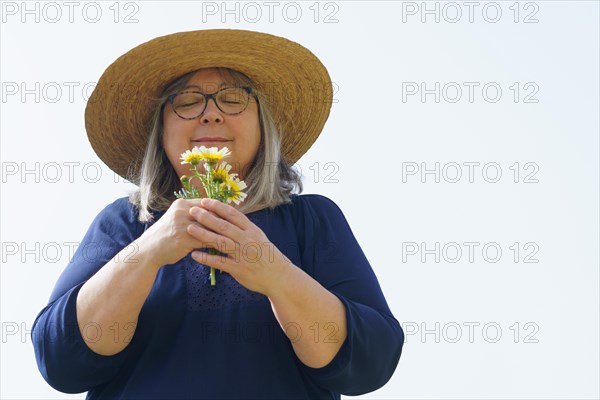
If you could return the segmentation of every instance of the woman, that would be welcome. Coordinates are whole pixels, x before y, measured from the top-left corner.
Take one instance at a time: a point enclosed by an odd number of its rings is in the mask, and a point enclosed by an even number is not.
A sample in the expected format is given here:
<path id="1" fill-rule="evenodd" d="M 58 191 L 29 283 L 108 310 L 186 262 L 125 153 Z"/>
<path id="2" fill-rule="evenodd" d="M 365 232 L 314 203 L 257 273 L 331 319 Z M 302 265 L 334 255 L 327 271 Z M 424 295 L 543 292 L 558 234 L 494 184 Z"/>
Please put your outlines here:
<path id="1" fill-rule="evenodd" d="M 292 194 L 293 189 L 302 190 L 300 178 L 290 167 L 315 141 L 329 115 L 332 93 L 328 72 L 311 52 L 296 43 L 263 33 L 235 30 L 208 30 L 173 34 L 142 44 L 118 59 L 104 73 L 86 107 L 86 129 L 94 150 L 114 171 L 139 185 L 138 191 L 107 206 L 97 216 L 54 289 L 49 302 L 35 320 L 32 335 L 38 365 L 46 381 L 57 390 L 69 393 L 88 391 L 87 398 L 339 398 L 340 394 L 357 395 L 378 389 L 390 379 L 398 363 L 404 338 L 400 325 L 390 311 L 375 276 L 340 209 L 325 196 Z M 179 177 L 189 172 L 179 155 L 197 145 L 231 149 L 230 165 L 248 185 L 247 200 L 236 206 L 207 199 L 175 199 L 173 192 L 181 187 Z M 209 266 L 219 270 L 216 287 L 209 284 Z M 223 93 L 233 93 L 241 100 L 232 106 Z M 220 256 L 194 250 L 212 248 L 222 251 Z"/>

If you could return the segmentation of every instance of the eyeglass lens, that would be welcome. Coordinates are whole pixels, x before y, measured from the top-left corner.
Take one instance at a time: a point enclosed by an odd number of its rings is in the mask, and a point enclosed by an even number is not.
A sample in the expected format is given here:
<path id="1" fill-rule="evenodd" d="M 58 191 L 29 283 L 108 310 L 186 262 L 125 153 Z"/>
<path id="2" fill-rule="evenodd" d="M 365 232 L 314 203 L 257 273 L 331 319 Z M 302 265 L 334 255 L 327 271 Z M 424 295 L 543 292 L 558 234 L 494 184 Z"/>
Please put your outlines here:
<path id="1" fill-rule="evenodd" d="M 177 94 L 172 100 L 173 108 L 178 115 L 183 118 L 194 118 L 198 116 L 204 111 L 207 97 L 200 92 L 186 91 Z M 248 104 L 249 96 L 247 91 L 243 88 L 225 88 L 214 94 L 218 108 L 223 112 L 229 114 L 236 114 L 242 112 Z"/>

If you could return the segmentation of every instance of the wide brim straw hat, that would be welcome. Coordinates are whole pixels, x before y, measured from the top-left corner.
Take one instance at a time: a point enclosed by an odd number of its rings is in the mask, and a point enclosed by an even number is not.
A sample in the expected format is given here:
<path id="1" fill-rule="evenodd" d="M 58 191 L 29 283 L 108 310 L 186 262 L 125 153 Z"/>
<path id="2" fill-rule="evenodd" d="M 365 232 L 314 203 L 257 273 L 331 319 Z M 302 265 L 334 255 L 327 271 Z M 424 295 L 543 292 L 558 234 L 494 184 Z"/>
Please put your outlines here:
<path id="1" fill-rule="evenodd" d="M 214 67 L 226 67 L 243 73 L 255 82 L 261 101 L 266 101 L 273 116 L 274 121 L 282 136 L 282 155 L 288 163 L 293 164 L 311 147 L 321 132 L 329 115 L 333 94 L 331 79 L 325 67 L 313 53 L 301 45 L 288 39 L 261 32 L 232 29 L 215 29 L 174 33 L 153 39 L 134 48 L 118 58 L 103 73 L 88 101 L 85 112 L 85 126 L 92 148 L 103 162 L 119 175 L 135 183 L 150 134 L 152 116 L 157 106 L 157 100 L 170 82 L 187 73 L 198 69 Z"/>

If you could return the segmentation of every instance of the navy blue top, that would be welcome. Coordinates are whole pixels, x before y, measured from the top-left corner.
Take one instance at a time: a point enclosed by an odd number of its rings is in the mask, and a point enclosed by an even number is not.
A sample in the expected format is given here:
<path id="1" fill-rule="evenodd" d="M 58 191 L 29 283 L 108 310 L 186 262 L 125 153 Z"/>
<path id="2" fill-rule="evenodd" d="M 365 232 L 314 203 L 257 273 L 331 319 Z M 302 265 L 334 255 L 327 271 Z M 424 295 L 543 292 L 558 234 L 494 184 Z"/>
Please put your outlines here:
<path id="1" fill-rule="evenodd" d="M 347 337 L 333 360 L 322 368 L 309 368 L 295 355 L 290 339 L 299 335 L 315 335 L 317 330 L 288 326 L 288 337 L 278 323 L 266 296 L 246 289 L 226 273 L 217 273 L 217 287 L 210 287 L 209 268 L 200 265 L 188 255 L 176 263 L 161 267 L 151 290 L 141 310 L 135 334 L 119 339 L 117 328 L 93 325 L 85 327 L 88 336 L 112 334 L 116 340 L 130 340 L 128 346 L 118 354 L 107 356 L 96 354 L 85 344 L 76 320 L 76 297 L 81 286 L 116 254 L 142 234 L 151 225 L 139 223 L 136 218 L 136 209 L 125 196 L 106 206 L 94 220 L 68 265 L 57 282 L 46 307 L 39 313 L 32 327 L 32 340 L 39 369 L 47 382 L 58 391 L 69 393 L 88 392 L 87 398 L 168 399 L 259 399 L 340 399 L 340 394 L 357 395 L 373 391 L 383 386 L 391 377 L 399 361 L 405 334 L 389 309 L 374 272 L 354 236 L 342 212 L 334 202 L 321 195 L 291 195 L 291 203 L 246 214 L 289 259 L 342 301 L 346 309 Z M 325 340 L 334 328 L 317 327 L 320 340 Z"/>

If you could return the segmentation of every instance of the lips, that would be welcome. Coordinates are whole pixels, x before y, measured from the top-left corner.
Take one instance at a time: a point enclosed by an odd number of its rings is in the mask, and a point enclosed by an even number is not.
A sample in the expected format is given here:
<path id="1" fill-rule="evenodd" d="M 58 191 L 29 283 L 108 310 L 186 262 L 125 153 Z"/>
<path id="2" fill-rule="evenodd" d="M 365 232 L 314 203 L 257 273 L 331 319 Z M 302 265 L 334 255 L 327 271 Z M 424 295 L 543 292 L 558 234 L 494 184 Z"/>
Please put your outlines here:
<path id="1" fill-rule="evenodd" d="M 192 141 L 197 143 L 212 142 L 210 143 L 219 142 L 225 142 L 229 141 L 228 139 L 221 137 L 201 137 L 203 138 L 193 139 Z"/>

